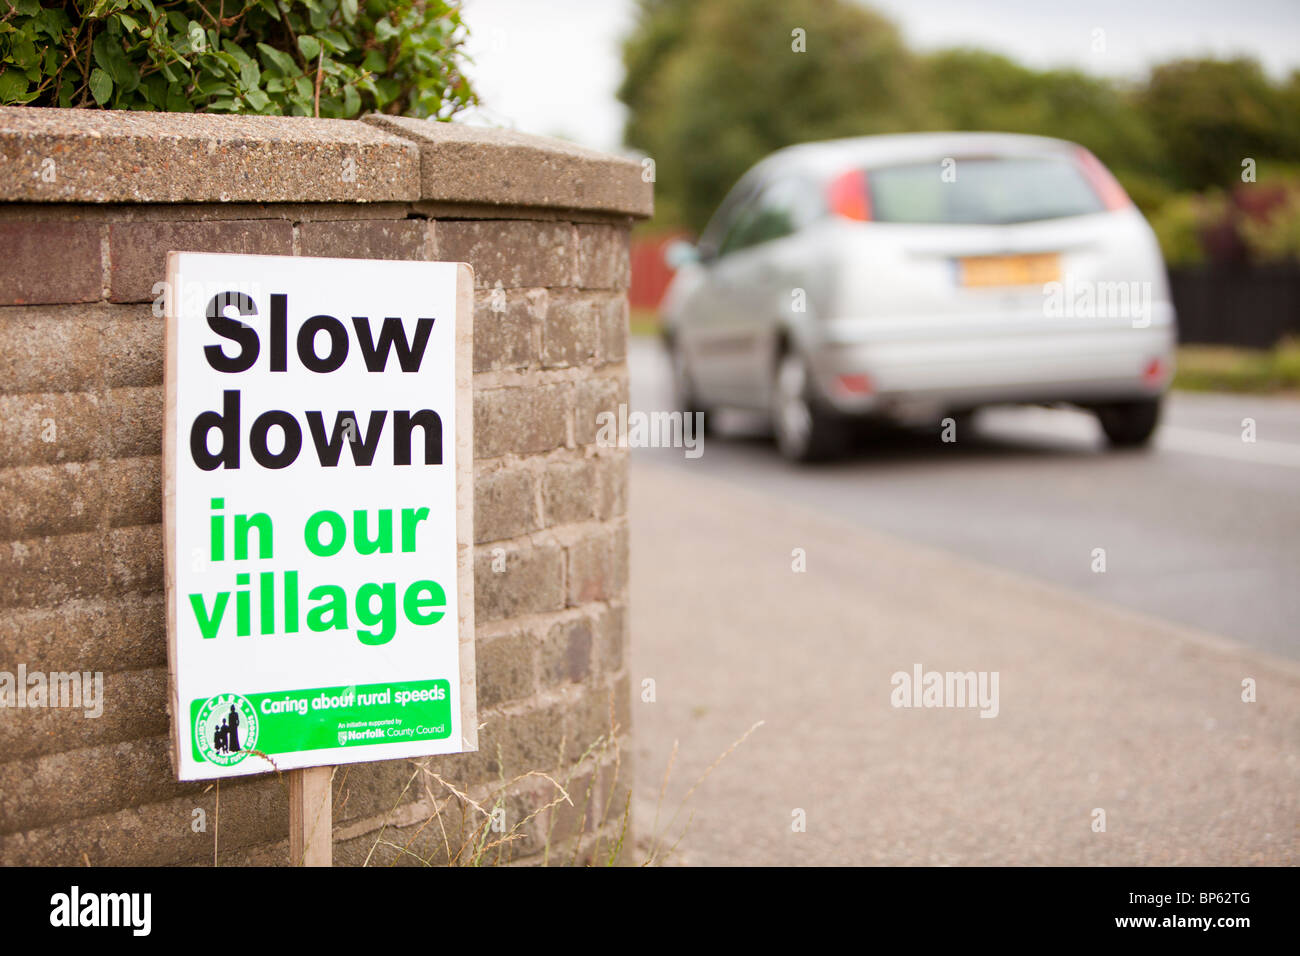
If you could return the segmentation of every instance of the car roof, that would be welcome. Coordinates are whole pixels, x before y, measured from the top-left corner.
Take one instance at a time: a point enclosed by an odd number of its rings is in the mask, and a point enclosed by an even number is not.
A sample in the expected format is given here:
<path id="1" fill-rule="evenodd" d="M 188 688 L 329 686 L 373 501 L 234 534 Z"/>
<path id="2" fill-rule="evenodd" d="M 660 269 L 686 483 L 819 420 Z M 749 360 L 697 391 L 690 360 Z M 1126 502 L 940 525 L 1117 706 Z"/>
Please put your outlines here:
<path id="1" fill-rule="evenodd" d="M 754 166 L 744 179 L 803 174 L 821 178 L 839 173 L 851 168 L 860 168 L 974 155 L 1040 156 L 1066 154 L 1080 147 L 1065 140 L 1032 135 L 989 132 L 926 132 L 856 137 L 799 144 L 778 150 Z"/>

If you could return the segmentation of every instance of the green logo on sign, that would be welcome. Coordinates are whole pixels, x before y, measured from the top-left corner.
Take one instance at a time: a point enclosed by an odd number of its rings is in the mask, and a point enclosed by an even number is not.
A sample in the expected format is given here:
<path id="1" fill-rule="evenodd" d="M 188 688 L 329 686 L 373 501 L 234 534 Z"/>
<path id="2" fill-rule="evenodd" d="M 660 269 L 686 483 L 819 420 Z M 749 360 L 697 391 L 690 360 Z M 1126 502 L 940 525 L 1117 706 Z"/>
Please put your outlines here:
<path id="1" fill-rule="evenodd" d="M 259 728 L 256 710 L 246 698 L 236 694 L 226 694 L 210 698 L 201 705 L 194 719 L 194 729 L 196 749 L 203 759 L 221 766 L 228 766 L 240 763 L 256 746 Z"/>

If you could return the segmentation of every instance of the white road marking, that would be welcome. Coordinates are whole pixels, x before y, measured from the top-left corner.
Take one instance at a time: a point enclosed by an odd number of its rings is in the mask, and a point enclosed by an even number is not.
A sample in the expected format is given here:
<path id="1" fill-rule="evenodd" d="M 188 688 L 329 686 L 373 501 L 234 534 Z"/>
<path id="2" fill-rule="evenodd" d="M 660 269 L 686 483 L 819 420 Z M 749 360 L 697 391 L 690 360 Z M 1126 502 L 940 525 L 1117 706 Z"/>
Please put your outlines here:
<path id="1" fill-rule="evenodd" d="M 1300 469 L 1300 444 L 1265 440 L 1250 442 L 1242 441 L 1239 434 L 1227 434 L 1163 425 L 1156 434 L 1156 446 L 1162 449 L 1254 463 L 1260 463 Z"/>
<path id="2" fill-rule="evenodd" d="M 1300 444 L 1268 440 L 1242 441 L 1238 431 L 1226 433 L 1167 425 L 1161 425 L 1154 439 L 1155 448 L 1165 451 L 1206 456 L 1241 462 L 1300 468 Z M 991 433 L 1000 432 L 1005 435 L 1018 434 L 1059 440 L 1078 441 L 1096 445 L 1101 441 L 1100 429 L 1093 417 L 1086 413 L 1067 409 L 1025 408 L 989 410 L 980 420 L 981 428 Z"/>

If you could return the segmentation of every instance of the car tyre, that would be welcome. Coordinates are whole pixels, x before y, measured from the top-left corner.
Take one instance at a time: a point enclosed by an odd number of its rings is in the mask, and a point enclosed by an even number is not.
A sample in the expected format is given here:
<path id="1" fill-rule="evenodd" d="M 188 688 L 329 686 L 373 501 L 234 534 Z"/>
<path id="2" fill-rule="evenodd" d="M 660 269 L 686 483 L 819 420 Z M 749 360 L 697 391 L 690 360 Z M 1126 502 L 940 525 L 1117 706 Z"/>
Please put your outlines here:
<path id="1" fill-rule="evenodd" d="M 699 400 L 694 381 L 684 355 L 672 339 L 668 338 L 665 343 L 671 368 L 673 395 L 676 408 L 684 414 L 701 413 L 705 428 L 708 429 L 711 423 L 712 409 L 704 407 Z"/>
<path id="2" fill-rule="evenodd" d="M 1160 398 L 1112 403 L 1096 407 L 1094 412 L 1110 445 L 1114 447 L 1140 447 L 1148 444 L 1158 424 L 1161 407 Z"/>
<path id="3" fill-rule="evenodd" d="M 772 390 L 772 422 L 778 449 L 785 458 L 798 462 L 825 461 L 843 454 L 846 442 L 846 431 L 842 421 L 817 404 L 813 396 L 811 380 L 805 362 L 793 352 L 786 352 L 777 361 Z"/>

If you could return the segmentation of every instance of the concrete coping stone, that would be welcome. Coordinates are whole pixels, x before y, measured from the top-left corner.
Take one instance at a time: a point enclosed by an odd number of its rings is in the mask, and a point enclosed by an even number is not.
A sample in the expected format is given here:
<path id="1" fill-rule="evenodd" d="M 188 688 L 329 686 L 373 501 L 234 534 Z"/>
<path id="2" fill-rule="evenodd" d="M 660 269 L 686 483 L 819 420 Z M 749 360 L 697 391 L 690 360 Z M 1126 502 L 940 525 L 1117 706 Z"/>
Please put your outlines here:
<path id="1" fill-rule="evenodd" d="M 437 201 L 483 205 L 588 210 L 642 218 L 652 213 L 652 183 L 643 181 L 641 164 L 558 140 L 502 130 L 375 114 L 358 121 L 291 117 L 20 107 L 0 107 L 0 202 L 74 203 L 337 202 Z"/>
<path id="2" fill-rule="evenodd" d="M 21 107 L 0 108 L 0 201 L 161 203 L 176 202 L 365 202 L 418 199 L 418 149 L 375 127 L 353 121 L 310 118 Z"/>
<path id="3" fill-rule="evenodd" d="M 653 214 L 653 183 L 644 177 L 642 162 L 582 147 L 566 141 L 507 130 L 370 113 L 363 121 L 409 138 L 420 145 L 421 199 L 611 212 L 641 218 Z"/>

